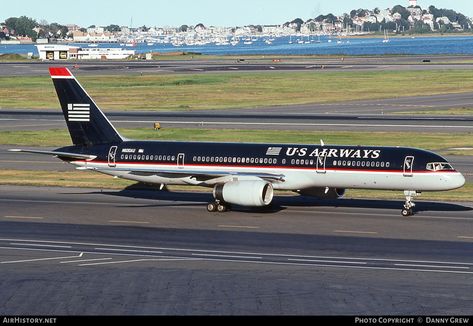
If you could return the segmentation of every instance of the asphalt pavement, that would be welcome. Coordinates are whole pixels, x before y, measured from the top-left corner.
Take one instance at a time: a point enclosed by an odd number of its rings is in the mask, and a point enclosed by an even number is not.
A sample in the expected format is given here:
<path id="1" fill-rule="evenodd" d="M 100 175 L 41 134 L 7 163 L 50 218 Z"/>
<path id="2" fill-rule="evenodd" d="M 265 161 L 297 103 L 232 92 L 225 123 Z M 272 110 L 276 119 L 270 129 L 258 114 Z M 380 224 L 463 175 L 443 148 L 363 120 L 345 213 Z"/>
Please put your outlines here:
<path id="1" fill-rule="evenodd" d="M 236 211 L 225 214 L 206 213 L 205 204 L 211 194 L 94 190 L 0 186 L 0 264 L 2 269 L 0 306 L 2 314 L 81 315 L 288 315 L 468 315 L 472 313 L 473 237 L 472 204 L 419 202 L 419 214 L 406 219 L 399 215 L 399 201 L 358 201 L 320 202 L 301 197 L 278 197 L 272 212 L 250 211 Z"/>

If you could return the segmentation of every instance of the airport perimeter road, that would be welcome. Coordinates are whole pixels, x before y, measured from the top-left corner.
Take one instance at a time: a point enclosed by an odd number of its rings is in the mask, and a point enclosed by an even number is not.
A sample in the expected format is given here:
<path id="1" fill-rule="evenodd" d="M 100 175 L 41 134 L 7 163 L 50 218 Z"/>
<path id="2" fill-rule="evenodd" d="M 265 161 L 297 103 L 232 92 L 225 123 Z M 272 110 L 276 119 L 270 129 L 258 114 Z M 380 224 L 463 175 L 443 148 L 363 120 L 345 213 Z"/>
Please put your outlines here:
<path id="1" fill-rule="evenodd" d="M 398 315 L 471 315 L 473 311 L 473 261 L 471 254 L 473 247 L 473 204 L 444 204 L 419 202 L 420 213 L 410 218 L 403 218 L 398 214 L 400 202 L 370 201 L 343 201 L 323 204 L 302 198 L 278 197 L 273 213 L 234 211 L 223 215 L 206 213 L 205 202 L 210 199 L 208 194 L 130 192 L 103 192 L 95 190 L 0 186 L 0 265 L 2 271 L 0 305 L 2 313 L 8 315 L 86 314 L 167 315 Z"/>

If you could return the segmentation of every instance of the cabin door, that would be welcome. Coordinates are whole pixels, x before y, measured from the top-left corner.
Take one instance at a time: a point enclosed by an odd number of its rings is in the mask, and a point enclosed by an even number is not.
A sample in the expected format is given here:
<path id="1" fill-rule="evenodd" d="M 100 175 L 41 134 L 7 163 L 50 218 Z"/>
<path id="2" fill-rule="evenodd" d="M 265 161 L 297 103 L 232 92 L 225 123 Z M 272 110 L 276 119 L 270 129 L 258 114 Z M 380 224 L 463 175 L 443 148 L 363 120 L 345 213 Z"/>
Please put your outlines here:
<path id="1" fill-rule="evenodd" d="M 116 167 L 116 160 L 117 146 L 112 146 L 109 151 L 108 158 L 108 166 L 111 167 Z"/>
<path id="2" fill-rule="evenodd" d="M 179 169 L 183 169 L 185 166 L 185 155 L 184 153 L 180 153 L 179 155 L 178 153 L 177 160 L 177 164 Z"/>
<path id="3" fill-rule="evenodd" d="M 414 158 L 413 156 L 407 156 L 405 159 L 403 170 L 404 170 L 404 176 L 407 177 L 411 177 L 413 176 Z"/>
<path id="4" fill-rule="evenodd" d="M 316 172 L 321 174 L 325 174 L 326 172 L 326 162 L 327 156 L 325 155 L 321 155 L 323 156 L 318 156 L 316 162 Z"/>

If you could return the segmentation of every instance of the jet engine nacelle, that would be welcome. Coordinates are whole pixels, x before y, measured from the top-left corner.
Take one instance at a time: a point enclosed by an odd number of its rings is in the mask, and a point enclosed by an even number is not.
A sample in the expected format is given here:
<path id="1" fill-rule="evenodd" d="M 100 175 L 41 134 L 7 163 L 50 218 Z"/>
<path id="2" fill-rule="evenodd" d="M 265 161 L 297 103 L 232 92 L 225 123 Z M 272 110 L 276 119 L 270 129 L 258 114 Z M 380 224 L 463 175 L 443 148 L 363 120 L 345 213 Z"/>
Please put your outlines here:
<path id="1" fill-rule="evenodd" d="M 339 199 L 344 197 L 346 190 L 347 189 L 333 188 L 329 188 L 327 192 L 327 188 L 310 188 L 306 189 L 303 189 L 298 192 L 302 195 L 320 198 L 323 199 Z"/>
<path id="2" fill-rule="evenodd" d="M 215 186 L 213 193 L 215 199 L 230 204 L 251 207 L 261 207 L 268 206 L 273 201 L 274 192 L 272 184 L 262 180 L 257 181 L 235 181 Z"/>

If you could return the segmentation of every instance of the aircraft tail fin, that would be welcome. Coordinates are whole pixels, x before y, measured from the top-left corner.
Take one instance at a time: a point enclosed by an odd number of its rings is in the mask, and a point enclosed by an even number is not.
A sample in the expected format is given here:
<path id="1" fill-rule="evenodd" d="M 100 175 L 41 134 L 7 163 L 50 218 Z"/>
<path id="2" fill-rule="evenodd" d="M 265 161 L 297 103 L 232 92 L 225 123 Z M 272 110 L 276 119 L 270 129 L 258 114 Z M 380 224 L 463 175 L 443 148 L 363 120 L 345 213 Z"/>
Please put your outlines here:
<path id="1" fill-rule="evenodd" d="M 73 143 L 77 146 L 90 146 L 104 144 L 120 143 L 124 140 L 118 132 L 68 69 L 64 67 L 50 67 L 49 69 L 62 109 Z"/>

